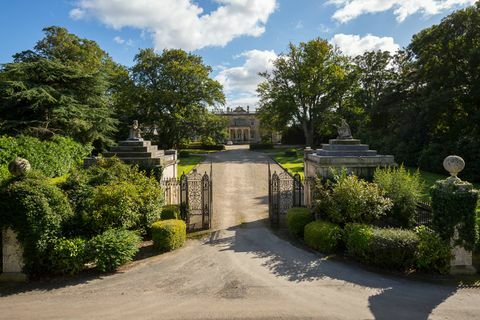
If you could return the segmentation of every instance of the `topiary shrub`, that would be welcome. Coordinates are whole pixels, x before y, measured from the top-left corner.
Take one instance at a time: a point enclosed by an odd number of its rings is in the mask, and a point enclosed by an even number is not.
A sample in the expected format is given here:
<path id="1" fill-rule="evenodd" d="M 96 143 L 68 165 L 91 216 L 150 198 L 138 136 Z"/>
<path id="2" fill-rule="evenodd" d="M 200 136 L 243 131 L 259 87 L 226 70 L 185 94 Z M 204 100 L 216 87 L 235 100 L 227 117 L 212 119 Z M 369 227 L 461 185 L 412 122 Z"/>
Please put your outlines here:
<path id="1" fill-rule="evenodd" d="M 373 228 L 372 226 L 361 224 L 346 224 L 344 231 L 344 241 L 346 249 L 347 255 L 359 261 L 368 262 L 370 254 L 369 251 L 371 242 L 374 235 Z"/>
<path id="2" fill-rule="evenodd" d="M 250 144 L 249 147 L 250 150 L 256 150 L 269 149 L 273 149 L 274 147 L 275 146 L 271 143 L 260 143 L 256 144 Z"/>
<path id="3" fill-rule="evenodd" d="M 338 247 L 342 237 L 342 229 L 337 225 L 324 221 L 315 221 L 310 223 L 305 226 L 304 235 L 305 242 L 308 246 L 312 248 L 320 251 L 324 253 L 330 253 L 335 252 Z"/>
<path id="4" fill-rule="evenodd" d="M 180 218 L 180 206 L 178 205 L 167 205 L 162 208 L 161 216 L 161 220 L 178 219 Z"/>
<path id="5" fill-rule="evenodd" d="M 368 250 L 371 254 L 369 260 L 373 265 L 387 269 L 398 270 L 407 270 L 415 266 L 416 258 L 416 250 L 419 243 L 419 238 L 414 231 L 392 228 L 375 228 L 370 244 L 370 248 Z"/>
<path id="6" fill-rule="evenodd" d="M 478 232 L 476 222 L 476 211 L 478 199 L 478 190 L 473 189 L 472 185 L 466 182 L 452 182 L 448 180 L 438 180 L 431 189 L 433 218 L 433 228 L 440 236 L 445 241 L 450 241 L 453 237 L 456 226 L 458 226 L 458 239 L 456 239 L 455 244 L 461 246 L 470 251 L 474 249 L 478 236 Z"/>
<path id="7" fill-rule="evenodd" d="M 163 252 L 174 250 L 181 247 L 184 243 L 186 239 L 186 225 L 184 221 L 180 220 L 167 220 L 163 221 L 158 221 L 152 224 L 151 230 L 153 243 L 155 248 Z"/>
<path id="8" fill-rule="evenodd" d="M 306 225 L 314 220 L 312 214 L 308 208 L 298 207 L 294 207 L 287 210 L 286 217 L 286 223 L 289 231 L 292 235 L 296 237 L 303 238 L 304 230 Z"/>
<path id="9" fill-rule="evenodd" d="M 382 220 L 388 225 L 396 227 L 410 228 L 415 224 L 414 217 L 417 202 L 421 199 L 421 191 L 423 188 L 419 172 L 412 174 L 407 171 L 403 166 L 397 168 L 393 167 L 385 168 L 380 168 L 375 171 L 374 178 L 374 182 L 384 191 L 386 196 L 392 200 L 393 205 Z"/>
<path id="10" fill-rule="evenodd" d="M 50 256 L 52 267 L 54 273 L 72 275 L 78 273 L 83 270 L 86 261 L 85 250 L 86 242 L 84 239 L 80 238 L 67 239 L 62 237 L 54 240 Z"/>
<path id="11" fill-rule="evenodd" d="M 442 274 L 448 274 L 450 267 L 450 261 L 452 257 L 451 248 L 449 244 L 441 239 L 434 231 L 424 226 L 418 226 L 415 230 L 419 238 L 419 242 L 417 250 L 416 266 L 418 270 L 429 272 L 436 272 Z"/>
<path id="12" fill-rule="evenodd" d="M 62 236 L 62 224 L 73 216 L 73 212 L 66 196 L 59 188 L 50 184 L 46 177 L 32 172 L 25 176 L 9 179 L 2 184 L 0 191 L 0 228 L 10 227 L 17 232 L 17 237 L 24 250 L 24 272 L 31 276 L 35 276 L 49 273 L 53 270 L 50 261 L 50 253 L 55 239 Z"/>
<path id="13" fill-rule="evenodd" d="M 94 237 L 87 242 L 86 249 L 86 254 L 89 260 L 95 262 L 97 269 L 103 272 L 110 272 L 115 270 L 120 266 L 131 260 L 138 251 L 141 239 L 137 232 L 119 229 L 110 229 Z"/>

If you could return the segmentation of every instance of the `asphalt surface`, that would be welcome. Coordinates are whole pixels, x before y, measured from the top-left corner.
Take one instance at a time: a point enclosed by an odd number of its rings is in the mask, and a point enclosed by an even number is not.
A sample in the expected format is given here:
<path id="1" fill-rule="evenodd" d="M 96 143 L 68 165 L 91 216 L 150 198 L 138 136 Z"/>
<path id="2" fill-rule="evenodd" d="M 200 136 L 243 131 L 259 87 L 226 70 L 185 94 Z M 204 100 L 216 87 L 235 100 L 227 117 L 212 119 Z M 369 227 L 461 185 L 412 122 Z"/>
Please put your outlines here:
<path id="1" fill-rule="evenodd" d="M 267 213 L 267 157 L 259 153 L 238 149 L 211 155 L 205 164 L 199 166 L 199 171 L 209 170 L 209 160 L 213 162 L 214 200 L 214 228 L 219 230 L 201 239 L 189 240 L 186 246 L 176 251 L 138 261 L 111 275 L 86 274 L 79 277 L 0 288 L 0 319 L 431 319 L 480 319 L 480 289 L 423 282 L 372 272 L 354 264 L 330 259 L 284 240 L 271 231 L 266 223 Z"/>

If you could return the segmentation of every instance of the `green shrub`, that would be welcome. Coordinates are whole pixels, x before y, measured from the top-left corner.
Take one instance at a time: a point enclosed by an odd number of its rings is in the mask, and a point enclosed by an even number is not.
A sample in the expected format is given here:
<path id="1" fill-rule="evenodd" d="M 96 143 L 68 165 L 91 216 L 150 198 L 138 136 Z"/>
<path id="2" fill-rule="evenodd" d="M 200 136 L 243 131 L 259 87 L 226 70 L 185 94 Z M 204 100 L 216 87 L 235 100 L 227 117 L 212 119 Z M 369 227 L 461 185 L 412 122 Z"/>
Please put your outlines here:
<path id="1" fill-rule="evenodd" d="M 474 190 L 472 184 L 464 183 L 460 185 L 452 183 L 446 180 L 440 180 L 431 188 L 433 219 L 433 228 L 440 236 L 445 241 L 450 241 L 454 234 L 455 227 L 458 225 L 458 238 L 454 244 L 463 247 L 468 250 L 473 250 L 478 238 L 478 232 L 476 222 L 476 212 L 478 197 L 478 190 Z"/>
<path id="2" fill-rule="evenodd" d="M 54 240 L 53 243 L 52 251 L 50 254 L 50 259 L 52 266 L 53 272 L 61 274 L 67 274 L 72 275 L 78 273 L 83 270 L 86 261 L 85 252 L 85 248 L 86 242 L 84 239 L 80 238 L 67 239 L 62 237 Z"/>
<path id="3" fill-rule="evenodd" d="M 336 179 L 335 183 L 331 189 L 319 187 L 317 187 L 313 204 L 321 217 L 332 222 L 343 226 L 347 223 L 370 223 L 382 218 L 392 206 L 392 201 L 384 196 L 383 192 L 377 185 L 357 178 L 356 176 L 343 174 Z M 317 191 L 322 190 L 322 192 Z"/>
<path id="4" fill-rule="evenodd" d="M 296 157 L 298 156 L 298 152 L 297 149 L 289 149 L 284 152 L 284 153 L 286 157 Z"/>
<path id="5" fill-rule="evenodd" d="M 274 148 L 274 145 L 271 143 L 260 143 L 256 144 L 250 144 L 249 149 L 252 150 L 272 149 Z"/>
<path id="6" fill-rule="evenodd" d="M 7 167 L 9 162 L 18 156 L 27 159 L 34 170 L 38 170 L 46 176 L 50 177 L 61 176 L 66 174 L 74 167 L 82 163 L 84 158 L 91 152 L 92 147 L 88 145 L 83 145 L 72 140 L 72 139 L 59 136 L 55 136 L 49 140 L 41 140 L 34 137 L 21 135 L 17 137 L 0 136 L 0 180 L 7 178 L 9 175 Z"/>
<path id="7" fill-rule="evenodd" d="M 342 237 L 342 229 L 337 225 L 324 221 L 315 221 L 310 223 L 305 226 L 304 234 L 304 238 L 307 245 L 312 248 L 320 251 L 324 253 L 330 253 L 335 252 L 338 247 Z"/>
<path id="8" fill-rule="evenodd" d="M 416 258 L 416 250 L 419 243 L 419 238 L 414 231 L 392 228 L 375 228 L 371 241 L 369 250 L 372 255 L 368 258 L 373 265 L 383 268 L 397 270 L 407 270 L 415 266 Z"/>
<path id="9" fill-rule="evenodd" d="M 372 226 L 361 224 L 346 224 L 344 231 L 344 241 L 346 249 L 347 255 L 359 261 L 368 262 L 370 245 L 374 234 Z"/>
<path id="10" fill-rule="evenodd" d="M 141 239 L 136 232 L 119 229 L 110 229 L 101 234 L 94 237 L 87 242 L 86 249 L 87 257 L 96 264 L 96 267 L 103 272 L 110 272 L 115 270 L 120 266 L 131 260 L 138 251 Z"/>
<path id="11" fill-rule="evenodd" d="M 480 208 L 477 208 L 477 215 L 476 219 L 477 229 L 478 230 L 480 231 Z M 477 238 L 476 251 L 479 252 L 480 252 L 480 237 Z"/>
<path id="12" fill-rule="evenodd" d="M 420 175 L 418 171 L 414 174 L 410 174 L 402 165 L 398 168 L 393 167 L 377 169 L 374 175 L 374 182 L 384 191 L 386 196 L 392 200 L 393 205 L 386 215 L 383 220 L 390 226 L 409 228 L 415 224 L 414 217 L 417 202 L 421 199 L 421 190 L 424 190 L 420 179 Z"/>
<path id="13" fill-rule="evenodd" d="M 434 231 L 424 226 L 420 226 L 415 229 L 419 238 L 419 244 L 417 250 L 417 258 L 416 263 L 417 269 L 427 272 L 437 272 L 443 274 L 449 273 L 449 271 L 451 256 L 451 249 L 449 244 L 441 239 Z"/>
<path id="14" fill-rule="evenodd" d="M 73 216 L 73 212 L 66 196 L 58 187 L 51 185 L 45 177 L 32 172 L 22 177 L 11 178 L 3 183 L 0 192 L 0 229 L 4 227 L 10 227 L 18 233 L 18 239 L 24 250 L 24 272 L 31 276 L 39 275 L 51 272 L 52 268 L 49 258 L 49 254 L 55 239 L 62 236 L 62 224 Z"/>
<path id="15" fill-rule="evenodd" d="M 178 219 L 180 218 L 180 206 L 178 205 L 167 205 L 162 208 L 161 216 L 161 220 Z"/>
<path id="16" fill-rule="evenodd" d="M 180 150 L 178 155 L 180 159 L 181 158 L 185 158 L 190 157 L 190 152 L 185 150 Z"/>
<path id="17" fill-rule="evenodd" d="M 182 247 L 186 239 L 186 225 L 184 221 L 180 220 L 166 220 L 164 221 L 158 221 L 152 224 L 151 230 L 154 247 L 161 251 L 169 251 Z"/>
<path id="18" fill-rule="evenodd" d="M 308 208 L 298 207 L 294 207 L 287 210 L 286 218 L 286 222 L 289 232 L 296 237 L 303 238 L 304 230 L 305 226 L 309 223 L 314 220 L 312 214 Z"/>

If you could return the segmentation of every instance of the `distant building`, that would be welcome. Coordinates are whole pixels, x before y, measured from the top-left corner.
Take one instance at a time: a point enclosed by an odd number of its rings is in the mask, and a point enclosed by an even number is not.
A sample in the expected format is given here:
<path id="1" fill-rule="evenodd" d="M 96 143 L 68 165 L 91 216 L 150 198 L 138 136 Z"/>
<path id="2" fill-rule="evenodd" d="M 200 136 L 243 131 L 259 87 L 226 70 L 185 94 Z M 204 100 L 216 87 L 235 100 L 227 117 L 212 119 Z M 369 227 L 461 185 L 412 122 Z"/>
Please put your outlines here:
<path id="1" fill-rule="evenodd" d="M 274 132 L 268 132 L 262 129 L 260 121 L 255 111 L 251 112 L 248 106 L 246 110 L 240 106 L 234 109 L 227 108 L 226 112 L 222 111 L 220 114 L 226 116 L 229 120 L 228 126 L 229 140 L 236 144 L 260 143 L 262 141 L 262 137 L 267 139 L 271 139 L 273 143 L 281 143 L 281 134 Z"/>

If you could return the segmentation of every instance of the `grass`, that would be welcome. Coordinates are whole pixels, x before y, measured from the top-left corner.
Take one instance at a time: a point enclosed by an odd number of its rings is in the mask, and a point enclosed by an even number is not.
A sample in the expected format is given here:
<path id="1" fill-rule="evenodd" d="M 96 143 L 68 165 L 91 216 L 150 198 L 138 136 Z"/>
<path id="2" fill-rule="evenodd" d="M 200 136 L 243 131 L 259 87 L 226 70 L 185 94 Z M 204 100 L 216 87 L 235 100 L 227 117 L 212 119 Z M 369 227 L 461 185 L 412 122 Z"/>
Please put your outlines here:
<path id="1" fill-rule="evenodd" d="M 196 149 L 182 149 L 179 151 L 186 151 L 192 154 L 207 154 L 219 152 L 218 150 L 214 150 Z"/>
<path id="2" fill-rule="evenodd" d="M 302 149 L 298 149 L 298 153 L 296 157 L 288 156 L 285 155 L 285 151 L 293 148 L 286 147 L 284 148 L 279 148 L 259 150 L 254 150 L 264 153 L 268 154 L 285 169 L 291 174 L 294 175 L 298 173 L 303 180 L 304 176 L 303 153 Z"/>
<path id="3" fill-rule="evenodd" d="M 205 157 L 204 156 L 194 155 L 190 155 L 189 157 L 179 158 L 179 163 L 177 168 L 177 172 L 178 176 L 182 175 L 183 173 L 187 174 L 195 167 L 205 159 Z"/>

